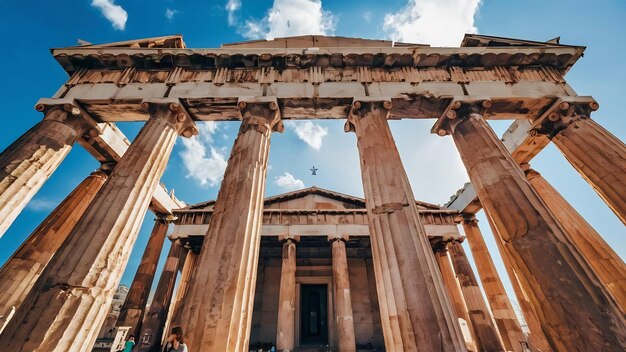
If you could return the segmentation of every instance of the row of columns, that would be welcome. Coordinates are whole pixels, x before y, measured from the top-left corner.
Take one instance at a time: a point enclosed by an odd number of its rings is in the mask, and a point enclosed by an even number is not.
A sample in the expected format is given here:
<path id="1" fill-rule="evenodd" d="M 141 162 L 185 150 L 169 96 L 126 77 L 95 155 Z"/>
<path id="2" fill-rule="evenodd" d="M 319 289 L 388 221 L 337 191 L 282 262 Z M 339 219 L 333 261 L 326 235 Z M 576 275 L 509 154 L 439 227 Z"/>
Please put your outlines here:
<path id="1" fill-rule="evenodd" d="M 334 317 L 335 321 L 337 345 L 335 347 L 337 351 L 356 351 L 356 344 L 349 278 L 346 247 L 347 237 L 338 235 L 328 236 L 331 243 L 332 260 Z M 283 352 L 294 351 L 296 346 L 295 322 L 296 318 L 296 248 L 297 236 L 284 236 L 283 241 L 281 276 L 279 294 L 276 346 L 278 351 Z"/>
<path id="2" fill-rule="evenodd" d="M 455 103 L 455 110 L 436 132 L 442 135 L 450 134 L 455 142 L 487 217 L 493 225 L 502 252 L 511 265 L 540 322 L 542 330 L 552 348 L 559 351 L 590 350 L 619 351 L 626 348 L 626 322 L 622 309 L 600 277 L 592 269 L 557 217 L 528 182 L 521 168 L 514 160 L 481 115 L 481 109 L 489 107 L 490 101 L 484 101 L 481 105 Z M 569 134 L 582 138 L 587 132 L 579 127 Z M 597 143 L 583 153 L 588 153 L 601 148 Z M 562 131 L 556 134 L 567 139 Z M 607 163 L 601 167 L 612 168 Z"/>
<path id="3" fill-rule="evenodd" d="M 452 135 L 504 254 L 512 267 L 551 347 L 556 350 L 620 350 L 626 346 L 626 328 L 620 298 L 620 276 L 602 277 L 597 272 L 607 262 L 599 261 L 597 267 L 588 263 L 555 214 L 530 185 L 522 171 L 481 116 L 480 106 L 459 103 L 437 134 Z M 179 104 L 148 104 L 151 117 L 126 153 L 42 272 L 0 337 L 0 344 L 11 350 L 89 350 L 119 281 L 148 204 L 169 157 L 177 134 L 191 135 L 197 131 Z M 371 235 L 372 251 L 386 350 L 415 350 L 461 351 L 466 350 L 455 313 L 417 211 L 414 196 L 387 123 L 391 101 L 355 99 L 345 129 L 356 133 Z M 273 130 L 283 130 L 276 99 L 267 97 L 239 103 L 243 121 L 230 157 L 213 216 L 197 263 L 202 270 L 192 272 L 179 320 L 185 330 L 190 351 L 211 350 L 245 351 L 248 345 L 270 136 Z M 0 155 L 0 211 L 9 211 L 2 220 L 11 223 L 13 210 L 21 208 L 33 195 L 38 183 L 59 164 L 74 141 L 88 130 L 74 109 L 53 107 L 42 122 Z M 624 145 L 575 109 L 566 108 L 549 121 L 555 122 L 550 136 L 569 160 L 583 160 L 578 168 L 623 220 L 625 209 L 619 201 L 624 199 Z M 600 154 L 613 158 L 608 162 L 593 163 Z M 610 291 L 605 282 L 618 288 Z"/>
<path id="4" fill-rule="evenodd" d="M 9 263 L 17 263 L 21 260 L 33 279 L 21 285 L 19 297 L 8 304 L 18 307 L 0 336 L 0 342 L 7 349 L 37 351 L 89 351 L 93 345 L 98 330 L 105 318 L 114 293 L 118 285 L 155 189 L 163 172 L 177 136 L 181 134 L 190 136 L 198 132 L 192 120 L 180 105 L 175 103 L 150 103 L 145 105 L 150 117 L 122 159 L 106 178 L 101 172 L 86 180 L 57 208 L 11 259 Z M 85 130 L 82 118 L 76 108 L 52 107 L 46 111 L 46 118 L 11 146 L 0 157 L 2 173 L 0 179 L 3 185 L 0 204 L 0 209 L 6 210 L 3 202 L 21 203 L 29 197 L 10 191 L 14 186 L 20 188 L 19 183 L 36 185 L 47 177 L 27 170 L 53 170 L 74 142 Z"/>

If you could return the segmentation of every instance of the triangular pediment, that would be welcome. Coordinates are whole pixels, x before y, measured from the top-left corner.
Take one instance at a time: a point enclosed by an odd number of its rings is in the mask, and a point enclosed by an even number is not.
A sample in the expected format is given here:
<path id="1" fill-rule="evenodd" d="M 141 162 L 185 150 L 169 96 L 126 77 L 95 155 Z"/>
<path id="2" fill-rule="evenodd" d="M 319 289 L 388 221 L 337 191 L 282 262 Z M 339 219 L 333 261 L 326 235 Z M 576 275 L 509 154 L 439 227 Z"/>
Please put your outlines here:
<path id="1" fill-rule="evenodd" d="M 270 40 L 259 40 L 222 44 L 222 48 L 320 48 L 324 47 L 355 48 L 361 48 L 374 47 L 379 48 L 383 47 L 404 46 L 428 46 L 424 45 L 407 43 L 397 43 L 387 40 L 379 40 L 334 36 L 312 35 L 302 35 L 289 37 L 277 38 Z"/>
<path id="2" fill-rule="evenodd" d="M 117 42 L 98 44 L 93 44 L 80 40 L 79 39 L 80 47 L 97 48 L 186 48 L 182 35 L 172 35 L 148 38 L 139 39 Z"/>
<path id="3" fill-rule="evenodd" d="M 365 209 L 365 199 L 317 187 L 316 186 L 264 198 L 264 209 L 318 210 Z M 212 210 L 215 204 L 215 200 L 211 200 L 191 205 L 182 210 L 208 211 Z M 419 210 L 438 210 L 442 209 L 440 206 L 426 202 L 415 200 Z"/>
<path id="4" fill-rule="evenodd" d="M 550 47 L 559 46 L 568 47 L 568 45 L 560 44 L 560 37 L 553 38 L 545 42 L 535 41 L 520 39 L 472 34 L 466 34 L 460 46 L 463 47 L 508 47 L 512 46 L 535 47 Z"/>

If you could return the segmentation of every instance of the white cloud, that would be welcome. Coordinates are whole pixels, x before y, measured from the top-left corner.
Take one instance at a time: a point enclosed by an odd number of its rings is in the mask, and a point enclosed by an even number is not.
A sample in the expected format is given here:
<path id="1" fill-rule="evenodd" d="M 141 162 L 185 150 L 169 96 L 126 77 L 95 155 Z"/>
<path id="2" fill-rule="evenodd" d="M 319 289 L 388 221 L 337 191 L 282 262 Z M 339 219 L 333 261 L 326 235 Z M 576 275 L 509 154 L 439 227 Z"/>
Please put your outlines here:
<path id="1" fill-rule="evenodd" d="M 201 185 L 215 186 L 221 181 L 227 165 L 227 161 L 225 155 L 217 149 L 211 145 L 213 138 L 213 134 L 217 131 L 217 126 L 215 122 L 198 122 L 197 125 L 200 132 L 198 136 L 183 139 L 183 149 L 180 153 L 183 163 L 187 171 L 187 177 L 197 180 Z"/>
<path id="2" fill-rule="evenodd" d="M 165 17 L 169 20 L 171 21 L 173 18 L 178 12 L 177 10 L 168 8 L 165 11 Z"/>
<path id="3" fill-rule="evenodd" d="M 407 5 L 399 11 L 385 16 L 383 28 L 391 37 L 395 41 L 429 44 L 436 46 L 458 46 L 465 33 L 476 33 L 477 29 L 474 24 L 474 18 L 478 10 L 481 0 L 409 0 Z"/>
<path id="4" fill-rule="evenodd" d="M 306 143 L 311 147 L 317 150 L 321 149 L 323 139 L 328 133 L 328 129 L 310 121 L 285 121 L 285 126 L 293 130 L 299 138 Z"/>
<path id="5" fill-rule="evenodd" d="M 34 198 L 28 203 L 27 208 L 33 211 L 39 212 L 43 212 L 50 211 L 56 207 L 59 203 L 58 201 L 48 199 L 44 198 Z"/>
<path id="6" fill-rule="evenodd" d="M 92 6 L 100 10 L 100 11 L 105 18 L 111 22 L 113 28 L 120 30 L 124 30 L 128 17 L 127 12 L 121 6 L 114 3 L 114 0 L 92 0 L 91 6 Z"/>
<path id="7" fill-rule="evenodd" d="M 249 20 L 244 23 L 242 28 L 239 29 L 239 33 L 245 37 L 251 39 L 270 39 L 281 37 L 300 35 L 322 35 L 331 34 L 335 31 L 336 18 L 331 12 L 323 9 L 321 0 L 274 0 L 272 7 L 264 18 L 260 20 Z"/>
<path id="8" fill-rule="evenodd" d="M 228 24 L 231 26 L 235 25 L 237 21 L 236 17 L 236 13 L 241 7 L 241 1 L 239 0 L 228 0 L 228 1 L 225 7 L 228 13 Z"/>
<path id="9" fill-rule="evenodd" d="M 294 190 L 303 189 L 305 186 L 303 181 L 294 177 L 291 173 L 286 172 L 281 176 L 275 177 L 274 183 L 278 186 L 284 189 L 289 191 Z"/>

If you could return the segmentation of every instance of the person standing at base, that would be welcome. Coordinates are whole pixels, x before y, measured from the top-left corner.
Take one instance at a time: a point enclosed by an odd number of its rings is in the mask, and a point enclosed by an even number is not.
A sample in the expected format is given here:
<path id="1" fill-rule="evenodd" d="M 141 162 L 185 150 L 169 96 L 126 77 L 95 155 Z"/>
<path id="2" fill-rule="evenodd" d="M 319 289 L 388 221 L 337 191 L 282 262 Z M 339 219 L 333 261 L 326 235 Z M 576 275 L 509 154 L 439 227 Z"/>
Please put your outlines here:
<path id="1" fill-rule="evenodd" d="M 132 352 L 133 349 L 135 345 L 135 338 L 133 334 L 131 334 L 128 339 L 125 343 L 124 345 L 124 349 L 119 351 L 126 352 Z"/>
<path id="2" fill-rule="evenodd" d="M 183 343 L 183 333 L 182 328 L 177 326 L 177 327 L 172 328 L 172 333 L 168 336 L 163 352 L 188 352 L 187 346 Z"/>

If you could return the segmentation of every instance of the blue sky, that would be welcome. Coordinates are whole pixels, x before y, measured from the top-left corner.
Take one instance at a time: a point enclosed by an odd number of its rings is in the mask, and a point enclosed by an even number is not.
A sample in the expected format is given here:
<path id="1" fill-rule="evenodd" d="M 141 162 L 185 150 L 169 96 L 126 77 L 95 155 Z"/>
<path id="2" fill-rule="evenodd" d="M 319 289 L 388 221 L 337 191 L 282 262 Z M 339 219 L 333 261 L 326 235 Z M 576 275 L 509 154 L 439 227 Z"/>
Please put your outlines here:
<path id="1" fill-rule="evenodd" d="M 181 33 L 189 47 L 203 48 L 255 38 L 301 34 L 325 34 L 426 43 L 452 46 L 457 45 L 465 32 L 474 31 L 483 34 L 544 41 L 560 35 L 562 43 L 588 46 L 585 55 L 565 77 L 579 95 L 593 95 L 600 104 L 600 109 L 591 116 L 622 140 L 626 139 L 623 105 L 626 67 L 622 62 L 626 51 L 626 1 L 599 0 L 593 4 L 580 0 L 561 1 L 417 0 L 370 1 L 266 0 L 217 1 L 135 0 L 70 0 L 61 2 L 35 1 L 8 1 L 0 3 L 0 28 L 7 38 L 3 51 L 5 63 L 0 98 L 5 123 L 0 131 L 0 151 L 43 117 L 32 108 L 38 98 L 51 96 L 68 77 L 50 55 L 49 48 L 75 45 L 78 38 L 95 43 L 100 43 Z M 362 190 L 355 136 L 344 133 L 342 121 L 290 124 L 284 133 L 273 135 L 267 186 L 267 195 L 281 193 L 294 187 L 315 185 L 361 197 Z M 433 121 L 392 121 L 391 125 L 416 197 L 421 200 L 442 204 L 468 179 L 451 140 L 428 134 Z M 162 182 L 170 189 L 175 189 L 177 197 L 189 203 L 213 199 L 217 194 L 220 177 L 238 126 L 229 122 L 201 125 L 202 137 L 191 141 L 178 140 Z M 549 145 L 532 163 L 601 234 L 623 258 L 626 254 L 625 227 L 554 147 Z M 45 216 L 85 177 L 100 165 L 86 152 L 78 145 L 0 240 L 0 263 L 4 262 Z M 122 281 L 125 285 L 131 282 L 152 225 L 153 214 L 148 214 Z M 504 272 L 485 218 L 480 212 L 481 227 L 503 276 Z M 119 125 L 129 138 L 134 138 L 142 124 L 128 123 Z M 511 122 L 491 123 L 500 135 Z M 311 176 L 308 170 L 313 164 L 320 169 L 317 176 Z"/>

